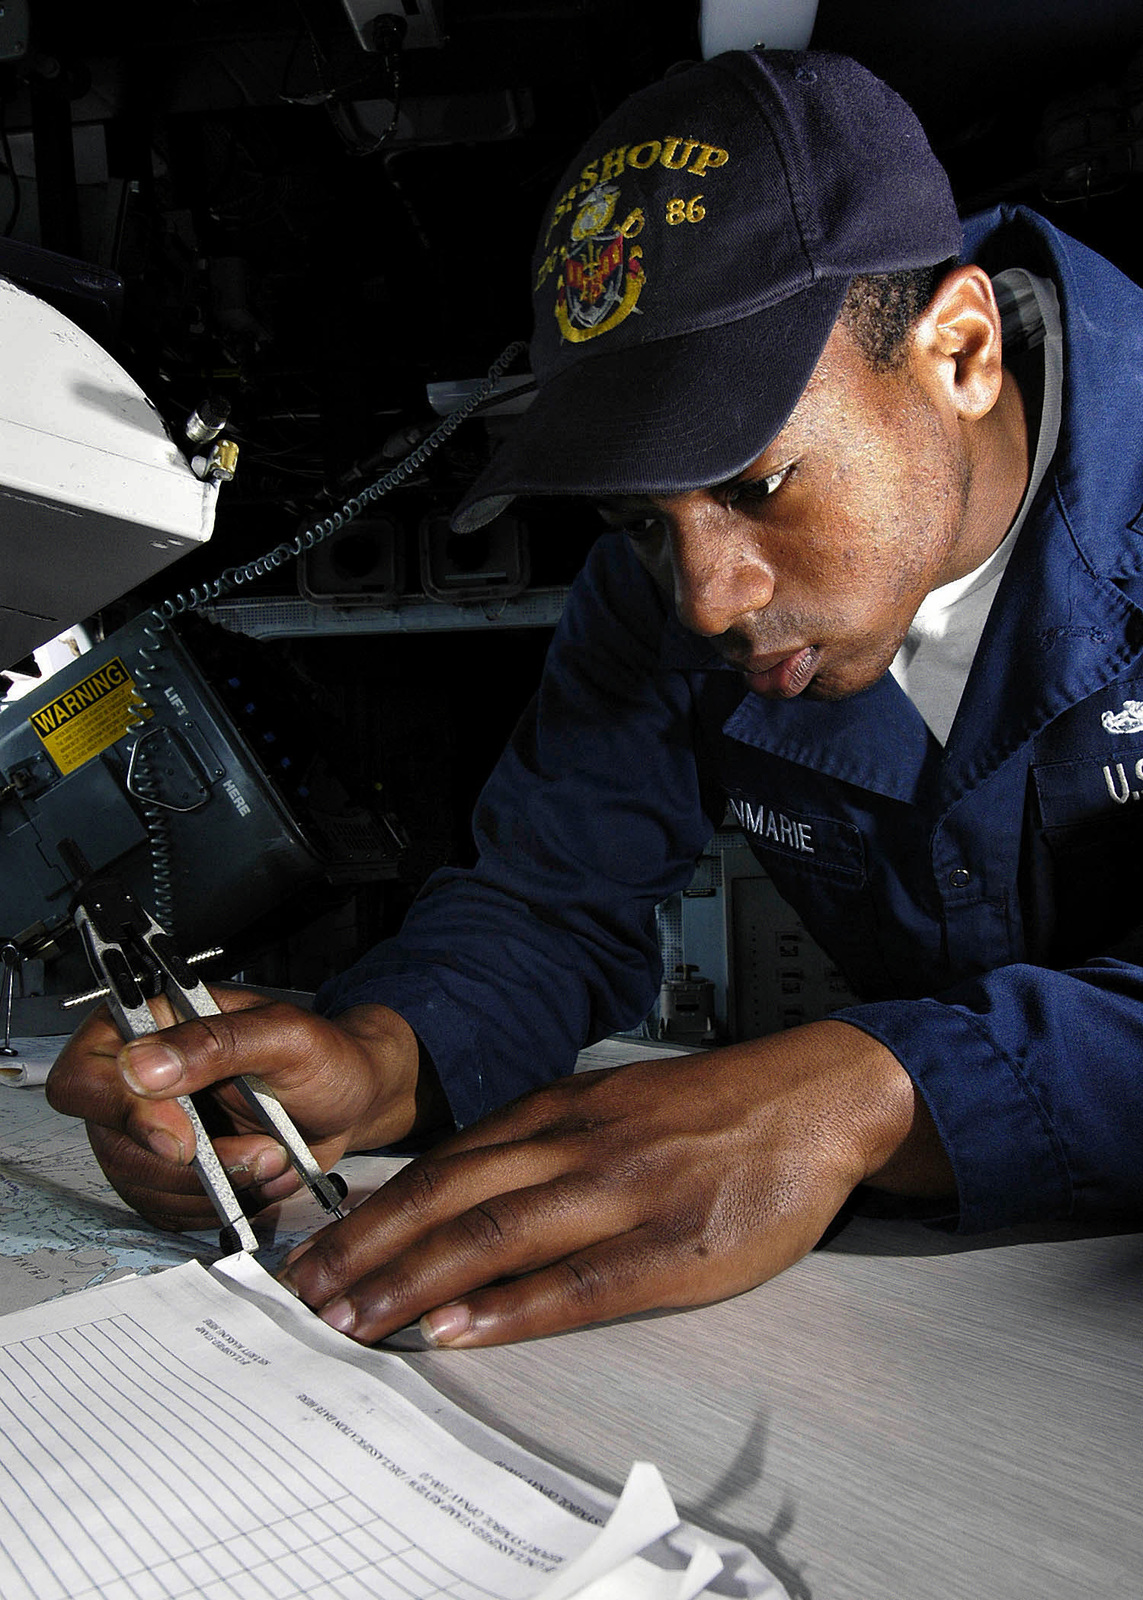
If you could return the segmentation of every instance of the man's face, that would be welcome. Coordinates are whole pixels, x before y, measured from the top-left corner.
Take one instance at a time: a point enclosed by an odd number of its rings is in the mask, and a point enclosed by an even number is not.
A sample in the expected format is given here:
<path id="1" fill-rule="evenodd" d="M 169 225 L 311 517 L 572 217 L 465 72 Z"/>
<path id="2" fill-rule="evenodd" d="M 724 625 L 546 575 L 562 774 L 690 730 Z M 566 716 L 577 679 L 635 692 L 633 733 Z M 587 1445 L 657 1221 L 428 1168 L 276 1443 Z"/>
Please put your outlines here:
<path id="1" fill-rule="evenodd" d="M 979 552 L 970 523 L 971 461 L 958 419 L 922 364 L 911 358 L 900 371 L 878 375 L 840 325 L 835 328 L 787 425 L 758 459 L 730 482 L 683 493 L 609 497 L 598 502 L 608 524 L 626 529 L 643 563 L 673 594 L 679 618 L 688 629 L 711 640 L 755 692 L 770 697 L 845 698 L 871 685 L 885 673 L 926 593 L 969 570 L 990 551 Z"/>

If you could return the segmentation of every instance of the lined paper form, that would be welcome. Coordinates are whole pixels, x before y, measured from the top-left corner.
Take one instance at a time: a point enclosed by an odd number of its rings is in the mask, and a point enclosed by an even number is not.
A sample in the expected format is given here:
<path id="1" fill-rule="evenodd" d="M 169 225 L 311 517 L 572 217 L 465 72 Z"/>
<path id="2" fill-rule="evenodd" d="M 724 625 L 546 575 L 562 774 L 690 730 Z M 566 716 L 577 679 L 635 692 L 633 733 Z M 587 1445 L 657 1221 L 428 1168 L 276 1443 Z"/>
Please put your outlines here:
<path id="1" fill-rule="evenodd" d="M 190 1367 L 172 1365 L 163 1344 L 132 1316 L 116 1316 L 6 1349 L 22 1393 L 12 1412 L 8 1473 L 3 1498 L 13 1518 L 2 1542 L 24 1578 L 28 1594 L 45 1600 L 93 1589 L 105 1596 L 137 1595 L 136 1579 L 147 1573 L 151 1591 L 166 1596 L 233 1591 L 229 1582 L 241 1574 L 246 1595 L 281 1594 L 285 1585 L 302 1594 L 332 1586 L 337 1594 L 372 1592 L 343 1580 L 391 1571 L 402 1589 L 425 1596 L 464 1592 L 463 1574 L 418 1553 L 402 1530 L 311 1458 L 299 1469 L 288 1433 L 231 1398 L 217 1383 L 202 1384 Z M 251 1462 L 250 1477 L 227 1492 L 229 1459 Z M 44 1486 L 34 1499 L 21 1490 L 21 1479 Z M 219 1337 L 210 1318 L 204 1321 L 206 1337 Z"/>
<path id="2" fill-rule="evenodd" d="M 280 1325 L 291 1316 L 316 1322 L 246 1257 L 235 1257 L 218 1277 L 193 1262 L 149 1277 L 108 1285 L 0 1319 L 0 1589 L 5 1600 L 283 1600 L 315 1594 L 346 1600 L 530 1600 L 580 1563 L 595 1584 L 626 1562 L 633 1593 L 678 1596 L 688 1591 L 683 1570 L 703 1541 L 688 1537 L 659 1567 L 628 1552 L 642 1550 L 678 1524 L 669 1496 L 636 1483 L 623 1497 L 631 1526 L 619 1536 L 577 1500 L 575 1480 L 555 1499 L 457 1436 L 499 1438 L 461 1414 L 446 1429 L 416 1401 L 418 1385 L 443 1409 L 450 1404 L 401 1367 L 400 1358 L 352 1349 L 348 1360 L 331 1359 Z M 758 1581 L 744 1592 L 737 1563 L 735 1592 L 776 1599 L 783 1593 L 750 1557 Z M 275 1312 L 272 1318 L 241 1293 L 246 1280 Z M 393 1384 L 367 1369 L 370 1361 L 394 1364 Z M 581 1561 L 597 1541 L 602 1561 Z"/>

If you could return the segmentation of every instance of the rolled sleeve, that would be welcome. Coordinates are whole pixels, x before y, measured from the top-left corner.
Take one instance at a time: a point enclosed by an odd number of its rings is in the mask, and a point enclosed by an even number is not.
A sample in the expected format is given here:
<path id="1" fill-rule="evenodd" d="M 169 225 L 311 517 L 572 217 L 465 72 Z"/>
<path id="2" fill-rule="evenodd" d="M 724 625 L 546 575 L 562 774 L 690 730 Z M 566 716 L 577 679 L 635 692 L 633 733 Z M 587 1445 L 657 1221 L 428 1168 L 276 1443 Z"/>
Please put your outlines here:
<path id="1" fill-rule="evenodd" d="M 955 1170 L 959 1200 L 958 1231 L 979 1232 L 1031 1221 L 1139 1216 L 1143 1203 L 1143 970 L 1107 957 L 1064 972 L 1021 964 L 1002 968 L 931 999 L 882 1002 L 846 1008 L 836 1015 L 881 1040 L 903 1065 L 923 1097 Z"/>

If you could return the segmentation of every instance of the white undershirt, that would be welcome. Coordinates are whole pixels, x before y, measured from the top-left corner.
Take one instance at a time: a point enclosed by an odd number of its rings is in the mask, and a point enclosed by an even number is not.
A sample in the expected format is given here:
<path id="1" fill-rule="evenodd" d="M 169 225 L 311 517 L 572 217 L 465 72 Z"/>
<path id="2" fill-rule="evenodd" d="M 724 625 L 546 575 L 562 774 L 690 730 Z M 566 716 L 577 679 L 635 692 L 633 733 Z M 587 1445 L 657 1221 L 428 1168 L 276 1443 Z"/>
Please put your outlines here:
<path id="1" fill-rule="evenodd" d="M 1000 274 L 992 281 L 1000 310 L 1005 353 L 1042 347 L 1044 393 L 1039 432 L 1029 482 L 1015 520 L 997 550 L 968 575 L 931 591 L 922 602 L 890 670 L 942 746 L 946 743 L 989 612 L 1028 509 L 1046 473 L 1058 438 L 1062 390 L 1062 334 L 1057 297 L 1051 282 L 1015 267 Z"/>

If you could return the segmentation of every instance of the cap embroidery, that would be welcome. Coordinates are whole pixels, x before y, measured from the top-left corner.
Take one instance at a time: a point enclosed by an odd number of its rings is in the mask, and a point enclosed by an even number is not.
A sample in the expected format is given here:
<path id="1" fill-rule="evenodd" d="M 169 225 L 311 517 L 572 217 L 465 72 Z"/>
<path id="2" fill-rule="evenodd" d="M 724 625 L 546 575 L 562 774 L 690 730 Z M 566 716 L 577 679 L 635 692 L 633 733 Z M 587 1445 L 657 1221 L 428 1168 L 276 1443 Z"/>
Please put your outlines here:
<path id="1" fill-rule="evenodd" d="M 578 242 L 601 231 L 609 224 L 613 216 L 620 191 L 616 186 L 599 184 L 591 190 L 572 223 L 570 231 L 572 239 Z"/>
<path id="2" fill-rule="evenodd" d="M 611 184 L 597 184 L 586 196 L 570 228 L 572 244 L 566 249 L 558 282 L 554 313 L 564 339 L 580 343 L 613 329 L 634 310 L 645 280 L 641 247 L 629 243 L 644 227 L 644 213 L 636 207 L 618 227 L 608 231 L 618 204 L 620 189 Z"/>

